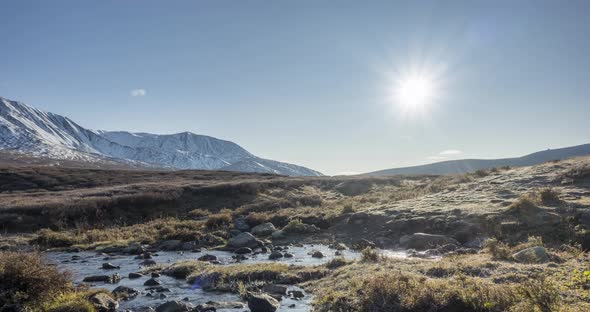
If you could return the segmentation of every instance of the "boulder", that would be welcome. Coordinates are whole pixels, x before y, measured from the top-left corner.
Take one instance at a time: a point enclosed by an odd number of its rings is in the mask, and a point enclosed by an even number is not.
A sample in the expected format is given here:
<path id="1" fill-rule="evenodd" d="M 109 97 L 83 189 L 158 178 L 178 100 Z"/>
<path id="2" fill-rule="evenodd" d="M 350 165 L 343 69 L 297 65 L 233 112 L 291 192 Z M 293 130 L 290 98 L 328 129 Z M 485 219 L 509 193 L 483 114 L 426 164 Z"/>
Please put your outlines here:
<path id="1" fill-rule="evenodd" d="M 345 245 L 342 243 L 333 243 L 329 245 L 329 248 L 341 251 L 347 249 L 346 245 Z"/>
<path id="2" fill-rule="evenodd" d="M 269 256 L 268 260 L 275 260 L 283 257 L 283 254 L 281 252 L 277 251 L 273 251 Z"/>
<path id="3" fill-rule="evenodd" d="M 282 255 L 286 258 L 292 258 L 295 256 L 291 253 L 287 252 Z"/>
<path id="4" fill-rule="evenodd" d="M 276 229 L 275 227 L 272 223 L 268 222 L 256 226 L 251 229 L 251 233 L 256 236 L 266 236 L 270 235 L 277 230 Z"/>
<path id="5" fill-rule="evenodd" d="M 239 255 L 245 254 L 249 254 L 253 252 L 251 248 L 247 247 L 241 247 L 233 252 Z"/>
<path id="6" fill-rule="evenodd" d="M 113 284 L 118 282 L 122 279 L 121 278 L 119 274 L 115 274 L 111 275 L 103 275 L 89 276 L 84 278 L 82 282 L 89 282 L 87 283 L 98 282 L 111 283 Z"/>
<path id="7" fill-rule="evenodd" d="M 315 251 L 312 253 L 312 257 L 317 258 L 323 258 L 324 256 L 322 252 L 320 251 Z"/>
<path id="8" fill-rule="evenodd" d="M 145 283 L 144 281 L 144 286 L 158 286 L 162 283 L 160 281 L 155 278 L 152 278 L 148 279 Z"/>
<path id="9" fill-rule="evenodd" d="M 161 241 L 158 245 L 158 248 L 162 250 L 176 250 L 180 249 L 182 245 L 182 241 L 178 240 L 163 240 L 165 241 Z"/>
<path id="10" fill-rule="evenodd" d="M 123 249 L 123 252 L 127 254 L 137 255 L 141 254 L 145 252 L 145 248 L 140 244 L 130 244 L 130 245 Z"/>
<path id="11" fill-rule="evenodd" d="M 271 237 L 271 239 L 282 239 L 286 237 L 285 231 L 281 230 L 276 231 L 272 232 Z"/>
<path id="12" fill-rule="evenodd" d="M 193 310 L 193 308 L 192 304 L 186 302 L 178 301 L 169 301 L 161 305 L 156 308 L 156 312 L 188 312 Z"/>
<path id="13" fill-rule="evenodd" d="M 363 212 L 358 212 L 351 215 L 350 216 L 348 220 L 348 224 L 359 225 L 365 224 L 368 220 L 369 219 L 369 215 L 367 213 Z"/>
<path id="14" fill-rule="evenodd" d="M 102 292 L 100 292 L 93 295 L 88 298 L 89 301 L 97 312 L 114 312 L 118 309 L 119 305 L 117 301 L 107 294 Z"/>
<path id="15" fill-rule="evenodd" d="M 244 217 L 236 217 L 238 218 L 234 218 L 233 222 L 234 224 L 234 228 L 242 232 L 248 231 L 250 230 L 250 226 Z"/>
<path id="16" fill-rule="evenodd" d="M 103 263 L 102 265 L 102 269 L 118 269 L 121 267 L 117 266 L 116 266 L 111 263 Z"/>
<path id="17" fill-rule="evenodd" d="M 286 295 L 287 293 L 287 287 L 282 285 L 272 284 L 265 284 L 262 289 L 263 292 L 275 295 Z"/>
<path id="18" fill-rule="evenodd" d="M 152 266 L 157 264 L 156 261 L 149 259 L 147 259 L 143 261 L 140 264 L 140 265 L 145 266 Z"/>
<path id="19" fill-rule="evenodd" d="M 545 248 L 540 246 L 532 247 L 516 252 L 512 256 L 515 260 L 521 263 L 544 263 L 549 261 L 549 256 L 547 253 Z"/>
<path id="20" fill-rule="evenodd" d="M 288 292 L 289 295 L 294 298 L 297 299 L 303 298 L 305 296 L 303 292 L 304 291 L 296 290 L 292 290 Z"/>
<path id="21" fill-rule="evenodd" d="M 453 238 L 447 236 L 422 233 L 415 233 L 410 235 L 406 235 L 400 238 L 399 242 L 403 247 L 408 248 L 419 250 L 424 250 L 438 247 L 446 245 L 459 245 L 458 241 Z"/>
<path id="22" fill-rule="evenodd" d="M 248 308 L 249 308 L 251 312 L 276 312 L 280 305 L 278 301 L 272 297 L 266 294 L 259 294 L 249 293 L 247 297 Z"/>
<path id="23" fill-rule="evenodd" d="M 111 292 L 114 297 L 120 300 L 129 300 L 135 298 L 138 294 L 139 296 L 139 290 L 132 288 L 124 286 L 118 286 Z"/>
<path id="24" fill-rule="evenodd" d="M 144 275 L 143 274 L 135 272 L 132 272 L 128 274 L 128 278 L 131 279 L 135 279 L 140 278 Z"/>
<path id="25" fill-rule="evenodd" d="M 237 249 L 242 247 L 255 248 L 261 246 L 261 242 L 257 239 L 252 234 L 248 233 L 242 233 L 238 235 L 229 239 L 227 243 L 228 247 Z"/>
<path id="26" fill-rule="evenodd" d="M 216 311 L 216 309 L 243 309 L 247 306 L 244 303 L 236 301 L 227 301 L 219 302 L 213 301 L 209 301 L 204 304 L 197 306 L 197 311 L 201 312 L 210 311 Z"/>
<path id="27" fill-rule="evenodd" d="M 180 247 L 180 249 L 185 251 L 189 251 L 197 249 L 198 246 L 196 242 L 192 241 L 194 242 L 187 242 L 183 243 Z"/>
<path id="28" fill-rule="evenodd" d="M 212 261 L 217 260 L 217 257 L 213 255 L 209 254 L 206 254 L 198 258 L 199 261 Z"/>

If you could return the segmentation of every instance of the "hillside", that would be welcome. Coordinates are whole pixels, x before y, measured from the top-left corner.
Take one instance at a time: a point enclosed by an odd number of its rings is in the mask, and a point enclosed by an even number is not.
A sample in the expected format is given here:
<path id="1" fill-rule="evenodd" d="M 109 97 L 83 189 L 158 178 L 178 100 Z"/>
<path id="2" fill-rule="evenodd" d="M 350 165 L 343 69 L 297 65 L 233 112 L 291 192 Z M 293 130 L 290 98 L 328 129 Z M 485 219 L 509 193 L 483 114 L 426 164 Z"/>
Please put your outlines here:
<path id="1" fill-rule="evenodd" d="M 545 151 L 536 152 L 525 156 L 512 158 L 494 159 L 467 159 L 443 161 L 430 164 L 407 167 L 381 170 L 373 172 L 367 173 L 367 175 L 384 175 L 407 174 L 458 174 L 475 171 L 479 169 L 485 169 L 509 166 L 510 167 L 515 167 L 530 166 L 553 160 L 559 160 L 573 157 L 590 155 L 590 144 L 554 149 L 549 149 Z"/>

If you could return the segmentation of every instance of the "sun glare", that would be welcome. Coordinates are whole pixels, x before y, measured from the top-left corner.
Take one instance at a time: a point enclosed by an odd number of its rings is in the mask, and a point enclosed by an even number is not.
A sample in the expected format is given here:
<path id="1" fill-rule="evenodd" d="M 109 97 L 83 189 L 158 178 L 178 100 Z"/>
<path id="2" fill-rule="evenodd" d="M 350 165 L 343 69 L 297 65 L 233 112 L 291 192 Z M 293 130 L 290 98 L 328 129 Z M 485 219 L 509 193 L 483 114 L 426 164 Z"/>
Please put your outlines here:
<path id="1" fill-rule="evenodd" d="M 425 78 L 417 76 L 418 77 L 409 77 L 401 81 L 397 87 L 397 99 L 401 105 L 410 108 L 414 108 L 417 106 L 424 106 L 432 98 L 433 94 L 433 89 L 432 82 Z"/>
<path id="2" fill-rule="evenodd" d="M 436 79 L 437 75 L 432 74 L 430 75 L 423 71 L 412 71 L 404 73 L 397 73 L 390 76 L 388 89 L 390 105 L 394 108 L 398 116 L 409 117 L 426 117 L 440 95 L 439 79 Z"/>

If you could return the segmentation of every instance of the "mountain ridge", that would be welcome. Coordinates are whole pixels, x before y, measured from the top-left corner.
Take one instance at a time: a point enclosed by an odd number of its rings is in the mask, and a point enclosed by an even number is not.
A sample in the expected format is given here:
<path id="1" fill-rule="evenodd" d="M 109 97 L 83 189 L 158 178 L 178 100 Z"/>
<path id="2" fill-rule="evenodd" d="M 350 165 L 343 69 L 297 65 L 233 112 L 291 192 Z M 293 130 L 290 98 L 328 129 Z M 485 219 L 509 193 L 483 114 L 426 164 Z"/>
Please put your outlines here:
<path id="1" fill-rule="evenodd" d="M 211 136 L 201 135 L 186 131 L 174 134 L 165 134 L 137 133 L 122 131 L 91 130 L 83 127 L 67 117 L 37 109 L 24 103 L 9 100 L 0 96 L 0 150 L 16 152 L 45 158 L 92 162 L 109 161 L 119 161 L 152 168 L 221 170 L 268 173 L 295 176 L 321 176 L 321 173 L 305 167 L 257 157 L 234 142 L 218 139 Z"/>

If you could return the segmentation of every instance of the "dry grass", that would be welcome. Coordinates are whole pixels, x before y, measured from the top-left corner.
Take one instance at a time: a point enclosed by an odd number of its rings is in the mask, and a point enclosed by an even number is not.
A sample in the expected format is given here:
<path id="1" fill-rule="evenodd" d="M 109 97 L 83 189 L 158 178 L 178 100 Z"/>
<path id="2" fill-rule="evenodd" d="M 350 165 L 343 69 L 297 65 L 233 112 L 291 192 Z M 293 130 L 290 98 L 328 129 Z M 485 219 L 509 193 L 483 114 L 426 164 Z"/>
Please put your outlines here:
<path id="1" fill-rule="evenodd" d="M 588 259 L 588 255 L 583 253 L 560 253 L 565 262 L 559 267 L 551 267 L 494 261 L 486 254 L 460 256 L 445 258 L 439 261 L 393 259 L 381 258 L 377 261 L 361 261 L 337 268 L 329 275 L 323 279 L 305 284 L 311 290 L 315 292 L 314 307 L 317 311 L 516 311 L 584 311 L 590 308 L 590 304 L 586 301 L 590 292 L 581 285 L 590 285 L 590 278 L 586 279 L 580 269 Z M 576 283 L 572 283 L 572 270 L 576 270 Z"/>
<path id="2" fill-rule="evenodd" d="M 187 280 L 190 284 L 199 286 L 206 290 L 239 292 L 240 288 L 245 287 L 250 290 L 261 287 L 265 283 L 293 284 L 321 278 L 327 274 L 326 268 L 322 266 L 317 267 L 289 266 L 285 264 L 277 263 L 257 263 L 255 264 L 239 264 L 223 266 L 209 266 L 205 268 L 199 266 L 193 273 L 188 276 Z M 183 266 L 186 267 L 191 267 L 191 263 Z"/>
<path id="3" fill-rule="evenodd" d="M 0 252 L 0 306 L 11 304 L 19 304 L 31 307 L 36 307 L 51 300 L 55 296 L 64 293 L 73 291 L 73 287 L 68 273 L 59 271 L 54 267 L 45 262 L 39 254 L 33 253 Z"/>

